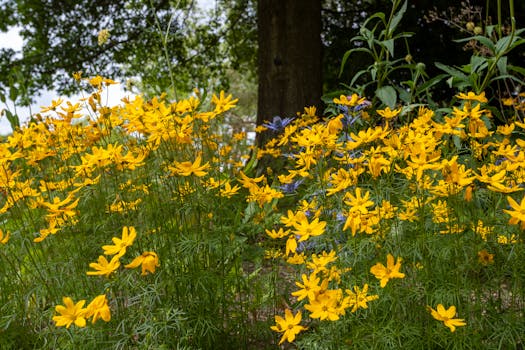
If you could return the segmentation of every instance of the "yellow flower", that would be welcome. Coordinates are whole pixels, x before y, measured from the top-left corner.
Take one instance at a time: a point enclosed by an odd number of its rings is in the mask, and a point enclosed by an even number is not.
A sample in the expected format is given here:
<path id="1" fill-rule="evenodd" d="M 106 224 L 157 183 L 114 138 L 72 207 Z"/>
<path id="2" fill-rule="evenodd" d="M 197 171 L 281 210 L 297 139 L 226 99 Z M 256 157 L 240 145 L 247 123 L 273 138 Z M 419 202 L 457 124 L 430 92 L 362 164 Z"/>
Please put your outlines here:
<path id="1" fill-rule="evenodd" d="M 224 91 L 221 91 L 218 97 L 214 94 L 212 97 L 212 103 L 216 105 L 214 112 L 218 114 L 226 111 L 230 109 L 235 107 L 235 106 L 238 101 L 238 99 L 236 99 L 232 100 L 232 96 L 231 94 L 226 97 Z"/>
<path id="2" fill-rule="evenodd" d="M 109 322 L 111 318 L 110 309 L 108 305 L 108 301 L 105 295 L 99 295 L 86 307 L 87 311 L 85 317 L 87 318 L 92 317 L 92 323 L 95 323 L 101 317 L 105 322 Z"/>
<path id="3" fill-rule="evenodd" d="M 294 296 L 296 296 L 298 301 L 300 301 L 306 298 L 310 300 L 315 300 L 316 295 L 321 289 L 319 284 L 320 278 L 316 276 L 316 273 L 312 273 L 308 278 L 304 273 L 302 276 L 303 283 L 295 282 L 296 285 L 301 288 L 300 290 L 290 293 Z"/>
<path id="4" fill-rule="evenodd" d="M 89 271 L 85 273 L 88 275 L 103 275 L 107 277 L 112 273 L 116 271 L 120 265 L 120 255 L 115 255 L 109 263 L 106 258 L 101 255 L 98 259 L 98 263 L 89 263 L 89 267 L 97 271 Z"/>
<path id="5" fill-rule="evenodd" d="M 503 210 L 503 211 L 511 216 L 510 220 L 509 221 L 510 224 L 517 224 L 521 222 L 520 227 L 525 230 L 525 195 L 520 204 L 517 203 L 512 197 L 508 196 L 507 195 L 507 199 L 509 203 L 513 210 Z"/>
<path id="6" fill-rule="evenodd" d="M 155 252 L 146 251 L 141 255 L 137 257 L 130 263 L 124 266 L 126 268 L 135 268 L 142 265 L 142 275 L 146 275 L 149 273 L 154 273 L 156 268 L 160 266 L 159 259 Z"/>
<path id="7" fill-rule="evenodd" d="M 348 192 L 345 195 L 345 199 L 344 203 L 350 206 L 350 212 L 358 212 L 362 214 L 368 214 L 368 207 L 373 206 L 374 202 L 370 200 L 370 193 L 368 190 L 363 197 L 361 194 L 361 190 L 358 186 L 355 191 L 355 196 Z"/>
<path id="8" fill-rule="evenodd" d="M 360 97 L 356 94 L 352 94 L 351 96 L 340 95 L 339 99 L 335 98 L 333 100 L 334 103 L 351 107 L 353 107 L 363 103 L 366 101 L 366 98 L 362 98 Z"/>
<path id="9" fill-rule="evenodd" d="M 377 295 L 367 295 L 368 291 L 368 284 L 364 284 L 363 288 L 360 290 L 359 286 L 354 286 L 354 291 L 347 289 L 346 292 L 349 296 L 345 298 L 344 304 L 348 307 L 352 307 L 351 312 L 356 312 L 360 308 L 368 309 L 367 302 L 375 300 L 380 297 Z"/>
<path id="10" fill-rule="evenodd" d="M 229 181 L 225 183 L 224 187 L 219 189 L 220 196 L 228 198 L 230 198 L 237 193 L 240 189 L 241 188 L 237 185 L 234 185 L 234 187 L 232 187 Z"/>
<path id="11" fill-rule="evenodd" d="M 318 292 L 315 299 L 310 299 L 310 302 L 303 307 L 311 312 L 310 317 L 313 318 L 318 318 L 321 320 L 326 320 L 335 321 L 339 319 L 341 314 L 342 316 L 345 312 L 344 310 L 342 300 L 342 290 L 339 289 L 335 290 L 327 290 L 322 288 L 320 292 Z"/>
<path id="12" fill-rule="evenodd" d="M 66 326 L 66 329 L 70 327 L 72 323 L 79 327 L 85 327 L 86 323 L 85 315 L 88 309 L 83 308 L 86 300 L 80 300 L 76 305 L 70 297 L 64 297 L 63 300 L 64 305 L 57 305 L 55 308 L 56 312 L 61 315 L 53 316 L 53 320 L 57 327 Z"/>
<path id="13" fill-rule="evenodd" d="M 398 271 L 401 267 L 401 263 L 402 259 L 398 256 L 397 261 L 394 265 L 394 258 L 391 254 L 387 254 L 387 265 L 386 267 L 381 263 L 378 262 L 377 264 L 371 267 L 370 272 L 375 275 L 376 278 L 380 280 L 380 285 L 383 289 L 389 280 L 393 278 L 404 278 L 405 274 Z"/>
<path id="14" fill-rule="evenodd" d="M 271 230 L 266 229 L 265 231 L 267 235 L 274 239 L 278 239 L 283 238 L 289 234 L 290 232 L 290 230 L 288 230 L 284 231 L 283 228 L 279 228 L 278 232 L 274 229 L 270 231 Z"/>
<path id="15" fill-rule="evenodd" d="M 481 264 L 487 266 L 485 265 L 493 264 L 494 262 L 494 254 L 490 254 L 485 248 L 477 253 L 478 257 L 478 262 Z"/>
<path id="16" fill-rule="evenodd" d="M 276 315 L 275 318 L 276 326 L 271 326 L 270 328 L 275 331 L 283 334 L 283 335 L 279 343 L 280 346 L 285 340 L 289 342 L 293 342 L 297 334 L 302 331 L 308 329 L 300 325 L 301 320 L 302 316 L 300 311 L 294 316 L 290 310 L 286 308 L 285 312 L 285 316 L 284 320 L 281 316 Z"/>
<path id="17" fill-rule="evenodd" d="M 294 265 L 299 265 L 304 264 L 305 260 L 304 252 L 300 254 L 295 253 L 293 256 L 287 258 L 287 263 Z"/>
<path id="18" fill-rule="evenodd" d="M 470 100 L 477 101 L 483 103 L 489 102 L 488 101 L 485 95 L 485 92 L 482 92 L 478 95 L 477 95 L 473 92 L 468 92 L 467 94 L 461 93 L 455 96 L 460 99 L 466 100 Z"/>
<path id="19" fill-rule="evenodd" d="M 73 77 L 77 82 L 81 80 L 82 76 L 82 71 L 78 71 L 73 73 Z"/>
<path id="20" fill-rule="evenodd" d="M 97 75 L 98 76 L 93 77 L 89 79 L 88 80 L 89 84 L 94 87 L 97 88 L 99 88 L 101 85 L 103 81 L 103 79 L 102 77 Z"/>
<path id="21" fill-rule="evenodd" d="M 454 332 L 457 326 L 466 326 L 464 319 L 454 319 L 456 312 L 456 306 L 450 306 L 446 311 L 442 304 L 437 304 L 437 310 L 432 309 L 429 305 L 427 308 L 431 313 L 432 317 L 439 321 L 444 322 L 444 325 L 448 327 L 452 333 Z"/>
<path id="22" fill-rule="evenodd" d="M 7 230 L 4 237 L 4 233 L 2 229 L 0 229 L 0 243 L 2 244 L 6 244 L 8 241 L 10 237 L 10 232 L 8 231 Z"/>
<path id="23" fill-rule="evenodd" d="M 307 240 L 311 236 L 317 236 L 321 235 L 325 232 L 326 222 L 324 221 L 320 221 L 317 217 L 311 222 L 309 222 L 307 217 L 301 212 L 299 213 L 303 215 L 296 216 L 297 222 L 293 224 L 294 229 L 295 227 L 294 233 L 300 236 L 298 243 Z"/>
<path id="24" fill-rule="evenodd" d="M 201 158 L 199 155 L 192 164 L 190 161 L 180 162 L 174 161 L 175 167 L 169 167 L 175 174 L 183 176 L 189 176 L 193 174 L 198 177 L 202 177 L 207 174 L 206 170 L 210 167 L 209 162 L 201 166 Z"/>
<path id="25" fill-rule="evenodd" d="M 292 235 L 290 235 L 286 242 L 285 253 L 287 255 L 291 253 L 294 253 L 295 255 L 297 248 L 297 242 L 294 236 Z"/>
<path id="26" fill-rule="evenodd" d="M 392 119 L 398 115 L 401 111 L 402 109 L 400 108 L 392 110 L 391 111 L 390 107 L 386 107 L 385 109 L 381 110 L 377 110 L 377 113 L 384 118 L 388 120 Z"/>
<path id="27" fill-rule="evenodd" d="M 116 255 L 120 257 L 126 253 L 126 248 L 132 245 L 136 237 L 136 231 L 134 227 L 130 227 L 124 226 L 122 230 L 122 238 L 120 239 L 116 237 L 112 238 L 114 245 L 106 245 L 102 246 L 105 255 Z"/>
<path id="28" fill-rule="evenodd" d="M 62 104 L 64 100 L 60 98 L 56 100 L 52 100 L 51 106 L 41 106 L 41 113 L 47 112 L 50 111 L 54 111 Z"/>
<path id="29" fill-rule="evenodd" d="M 332 250 L 328 253 L 324 250 L 321 255 L 313 254 L 311 255 L 312 261 L 307 263 L 307 268 L 312 269 L 314 273 L 323 272 L 328 272 L 327 265 L 337 260 L 336 251 Z"/>

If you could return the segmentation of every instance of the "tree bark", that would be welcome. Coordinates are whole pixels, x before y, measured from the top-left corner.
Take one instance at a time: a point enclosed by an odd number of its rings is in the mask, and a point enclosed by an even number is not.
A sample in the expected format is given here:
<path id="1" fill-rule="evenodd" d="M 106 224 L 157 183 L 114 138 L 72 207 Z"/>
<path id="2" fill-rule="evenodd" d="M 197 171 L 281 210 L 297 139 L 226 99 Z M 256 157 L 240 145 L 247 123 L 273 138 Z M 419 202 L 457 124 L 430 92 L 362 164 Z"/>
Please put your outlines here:
<path id="1" fill-rule="evenodd" d="M 271 121 L 274 116 L 287 117 L 293 117 L 307 106 L 320 106 L 322 90 L 322 74 L 321 67 L 322 57 L 321 34 L 321 0 L 258 0 L 258 76 L 259 80 L 258 95 L 257 125 L 261 125 L 266 121 Z M 267 137 L 266 133 L 257 134 L 257 146 L 263 145 Z"/>

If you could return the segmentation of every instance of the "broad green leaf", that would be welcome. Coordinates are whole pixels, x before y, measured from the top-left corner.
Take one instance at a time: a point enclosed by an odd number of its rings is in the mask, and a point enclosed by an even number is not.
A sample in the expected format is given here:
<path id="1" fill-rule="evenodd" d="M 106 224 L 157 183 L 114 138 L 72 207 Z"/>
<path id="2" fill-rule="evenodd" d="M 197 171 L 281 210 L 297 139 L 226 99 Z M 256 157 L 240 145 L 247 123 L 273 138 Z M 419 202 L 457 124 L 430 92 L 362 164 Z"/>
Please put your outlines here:
<path id="1" fill-rule="evenodd" d="M 502 56 L 497 62 L 497 66 L 500 73 L 501 74 L 506 75 L 508 74 L 507 69 L 507 62 L 508 60 L 506 56 Z"/>
<path id="2" fill-rule="evenodd" d="M 19 95 L 18 89 L 16 87 L 12 86 L 10 86 L 9 91 L 9 99 L 14 102 L 16 101 Z"/>
<path id="3" fill-rule="evenodd" d="M 401 87 L 395 87 L 399 96 L 399 99 L 405 103 L 405 104 L 409 104 L 413 101 L 411 101 L 412 96 L 408 90 Z M 411 86 L 413 82 L 410 81 L 405 83 L 407 83 L 407 85 Z"/>
<path id="4" fill-rule="evenodd" d="M 390 24 L 389 29 L 389 33 L 387 33 L 388 37 L 392 36 L 391 35 L 396 29 L 403 16 L 407 9 L 407 1 L 405 0 L 405 1 L 398 12 L 394 15 Z"/>
<path id="5" fill-rule="evenodd" d="M 395 89 L 391 86 L 385 86 L 376 90 L 375 95 L 386 105 L 391 108 L 395 108 L 395 107 L 397 100 L 397 94 Z"/>
<path id="6" fill-rule="evenodd" d="M 495 47 L 495 54 L 498 55 L 504 54 L 510 47 L 512 37 L 509 35 L 498 40 Z"/>
<path id="7" fill-rule="evenodd" d="M 472 55 L 471 58 L 470 64 L 471 68 L 470 72 L 478 72 L 483 70 L 488 66 L 486 57 L 476 56 L 478 55 Z"/>

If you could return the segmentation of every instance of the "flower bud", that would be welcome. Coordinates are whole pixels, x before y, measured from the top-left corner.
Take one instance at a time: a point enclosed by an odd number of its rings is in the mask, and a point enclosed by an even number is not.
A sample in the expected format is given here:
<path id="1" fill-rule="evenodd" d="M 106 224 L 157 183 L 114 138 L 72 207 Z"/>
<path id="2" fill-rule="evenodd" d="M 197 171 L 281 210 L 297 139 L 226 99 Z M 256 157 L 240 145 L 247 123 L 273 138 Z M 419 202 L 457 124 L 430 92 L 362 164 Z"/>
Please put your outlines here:
<path id="1" fill-rule="evenodd" d="M 474 23 L 470 21 L 470 23 L 469 21 L 466 25 L 466 29 L 471 32 L 474 31 L 475 27 L 475 24 Z"/>
<path id="2" fill-rule="evenodd" d="M 479 26 L 476 26 L 474 29 L 474 34 L 479 35 L 483 33 L 483 29 Z"/>

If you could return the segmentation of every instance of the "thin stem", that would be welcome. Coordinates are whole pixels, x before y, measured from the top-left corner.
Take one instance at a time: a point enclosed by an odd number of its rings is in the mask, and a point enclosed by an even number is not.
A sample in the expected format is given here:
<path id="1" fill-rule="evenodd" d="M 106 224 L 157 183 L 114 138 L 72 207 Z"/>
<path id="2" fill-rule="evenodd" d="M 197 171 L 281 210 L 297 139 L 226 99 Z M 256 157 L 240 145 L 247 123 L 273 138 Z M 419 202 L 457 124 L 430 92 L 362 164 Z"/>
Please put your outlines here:
<path id="1" fill-rule="evenodd" d="M 501 5 L 501 0 L 497 0 L 497 11 L 498 25 L 497 29 L 499 38 L 503 37 L 502 36 L 502 22 Z"/>
<path id="2" fill-rule="evenodd" d="M 176 101 L 178 99 L 173 71 L 173 67 L 169 56 L 167 44 L 171 25 L 174 19 L 175 13 L 173 13 L 170 17 L 165 33 L 162 37 L 162 41 L 164 57 L 169 71 L 170 78 L 173 95 Z M 155 24 L 159 32 L 162 33 L 162 29 L 159 18 L 157 12 L 154 7 L 152 1 L 150 1 L 150 5 L 153 11 L 155 20 Z M 175 4 L 175 9 L 179 7 L 180 0 Z"/>

